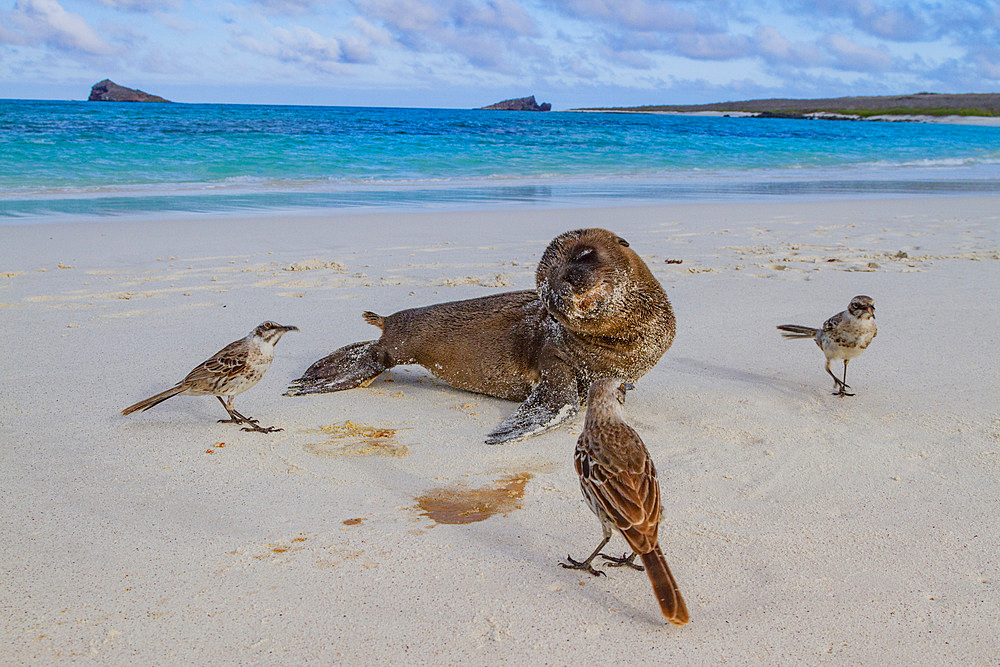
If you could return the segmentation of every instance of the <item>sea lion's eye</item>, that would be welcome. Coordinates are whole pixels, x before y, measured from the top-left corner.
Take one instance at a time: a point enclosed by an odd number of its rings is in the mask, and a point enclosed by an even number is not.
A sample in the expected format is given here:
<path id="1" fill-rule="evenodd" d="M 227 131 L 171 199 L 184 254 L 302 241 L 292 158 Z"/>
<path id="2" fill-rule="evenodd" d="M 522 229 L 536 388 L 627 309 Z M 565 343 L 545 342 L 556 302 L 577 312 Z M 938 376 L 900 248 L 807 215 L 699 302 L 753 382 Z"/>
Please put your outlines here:
<path id="1" fill-rule="evenodd" d="M 621 237 L 617 237 L 617 241 L 620 245 L 625 247 L 629 247 L 629 245 L 628 241 Z"/>

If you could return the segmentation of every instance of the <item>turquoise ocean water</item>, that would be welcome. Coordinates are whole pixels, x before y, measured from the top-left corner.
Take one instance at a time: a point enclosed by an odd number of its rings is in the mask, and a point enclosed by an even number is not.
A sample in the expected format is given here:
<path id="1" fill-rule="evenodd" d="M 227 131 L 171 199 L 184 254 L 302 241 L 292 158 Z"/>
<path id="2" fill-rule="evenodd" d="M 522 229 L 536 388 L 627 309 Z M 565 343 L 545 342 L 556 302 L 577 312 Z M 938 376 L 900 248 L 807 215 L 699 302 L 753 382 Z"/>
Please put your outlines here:
<path id="1" fill-rule="evenodd" d="M 593 113 L 525 113 L 467 110 L 183 104 L 133 104 L 0 100 L 0 224 L 127 215 L 272 212 L 544 206 L 605 206 L 627 202 L 740 201 L 1000 193 L 1000 127 L 908 123 L 849 122 Z"/>

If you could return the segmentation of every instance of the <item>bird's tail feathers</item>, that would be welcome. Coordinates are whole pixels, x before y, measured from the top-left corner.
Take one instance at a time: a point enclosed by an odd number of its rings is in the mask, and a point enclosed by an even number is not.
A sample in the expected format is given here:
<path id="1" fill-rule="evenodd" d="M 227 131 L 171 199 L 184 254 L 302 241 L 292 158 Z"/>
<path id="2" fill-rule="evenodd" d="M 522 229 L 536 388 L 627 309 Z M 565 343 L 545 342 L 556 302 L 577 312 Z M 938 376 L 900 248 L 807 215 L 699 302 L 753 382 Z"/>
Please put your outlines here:
<path id="1" fill-rule="evenodd" d="M 662 613 L 669 622 L 675 625 L 685 625 L 689 620 L 689 614 L 685 602 L 671 573 L 658 543 L 653 550 L 640 556 L 661 608 Z"/>
<path id="2" fill-rule="evenodd" d="M 785 324 L 776 327 L 783 332 L 782 336 L 786 338 L 813 338 L 821 330 L 814 328 L 805 326 Z"/>
<path id="3" fill-rule="evenodd" d="M 170 398 L 171 398 L 181 393 L 185 390 L 182 386 L 178 385 L 134 404 L 122 410 L 121 415 L 128 415 L 134 412 L 147 410 Z"/>

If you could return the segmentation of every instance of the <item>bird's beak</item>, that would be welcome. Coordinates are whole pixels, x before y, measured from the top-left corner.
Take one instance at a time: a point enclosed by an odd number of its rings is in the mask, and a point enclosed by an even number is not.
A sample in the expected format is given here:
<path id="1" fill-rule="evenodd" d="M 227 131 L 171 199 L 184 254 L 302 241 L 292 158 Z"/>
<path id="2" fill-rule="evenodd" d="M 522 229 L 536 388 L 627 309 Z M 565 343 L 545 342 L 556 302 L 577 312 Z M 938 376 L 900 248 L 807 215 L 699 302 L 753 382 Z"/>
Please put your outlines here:
<path id="1" fill-rule="evenodd" d="M 279 329 L 284 332 L 293 331 L 299 331 L 298 327 L 294 326 L 280 326 Z"/>
<path id="2" fill-rule="evenodd" d="M 628 391 L 634 390 L 635 386 L 631 383 L 626 382 L 621 385 L 621 389 L 622 389 L 627 392 Z"/>

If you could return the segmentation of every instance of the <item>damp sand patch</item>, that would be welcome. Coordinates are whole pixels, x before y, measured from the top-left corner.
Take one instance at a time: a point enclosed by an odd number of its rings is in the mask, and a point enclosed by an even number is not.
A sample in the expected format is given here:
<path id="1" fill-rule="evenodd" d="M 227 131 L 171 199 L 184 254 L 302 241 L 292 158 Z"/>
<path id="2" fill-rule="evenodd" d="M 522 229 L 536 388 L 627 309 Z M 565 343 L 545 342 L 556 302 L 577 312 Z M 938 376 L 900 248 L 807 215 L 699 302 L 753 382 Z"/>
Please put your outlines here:
<path id="1" fill-rule="evenodd" d="M 497 514 L 505 515 L 513 510 L 520 509 L 526 485 L 534 475 L 526 472 L 513 475 L 497 480 L 494 486 L 471 488 L 461 485 L 433 489 L 415 499 L 420 513 L 438 524 L 467 524 L 485 520 Z"/>
<path id="2" fill-rule="evenodd" d="M 360 424 L 346 419 L 346 421 L 324 426 L 308 432 L 326 435 L 326 441 L 304 445 L 305 450 L 315 455 L 327 457 L 346 456 L 367 456 L 404 457 L 410 454 L 407 446 L 399 443 L 396 437 L 400 429 Z"/>

